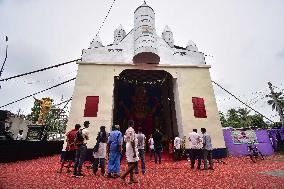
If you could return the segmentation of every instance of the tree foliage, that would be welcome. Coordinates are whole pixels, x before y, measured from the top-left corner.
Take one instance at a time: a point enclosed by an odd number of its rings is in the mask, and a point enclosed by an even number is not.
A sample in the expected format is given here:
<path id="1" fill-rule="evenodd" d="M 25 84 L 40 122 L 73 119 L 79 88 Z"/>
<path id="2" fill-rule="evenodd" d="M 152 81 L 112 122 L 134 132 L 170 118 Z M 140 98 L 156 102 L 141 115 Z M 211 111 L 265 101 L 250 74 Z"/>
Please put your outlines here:
<path id="1" fill-rule="evenodd" d="M 251 115 L 249 110 L 245 108 L 240 108 L 236 109 L 232 108 L 233 109 L 229 109 L 226 114 L 219 112 L 220 116 L 220 120 L 223 127 L 243 128 L 257 127 L 258 128 L 265 128 L 268 126 L 264 121 L 262 116 L 258 114 Z"/>
<path id="2" fill-rule="evenodd" d="M 284 96 L 282 92 L 276 92 L 275 94 L 274 92 L 276 99 L 277 100 L 281 110 L 282 110 L 283 113 L 284 105 Z M 276 105 L 276 104 L 273 98 L 272 94 L 267 95 L 265 96 L 269 98 L 267 101 L 268 105 L 269 105 L 273 108 L 271 109 L 274 110 L 278 111 Z"/>

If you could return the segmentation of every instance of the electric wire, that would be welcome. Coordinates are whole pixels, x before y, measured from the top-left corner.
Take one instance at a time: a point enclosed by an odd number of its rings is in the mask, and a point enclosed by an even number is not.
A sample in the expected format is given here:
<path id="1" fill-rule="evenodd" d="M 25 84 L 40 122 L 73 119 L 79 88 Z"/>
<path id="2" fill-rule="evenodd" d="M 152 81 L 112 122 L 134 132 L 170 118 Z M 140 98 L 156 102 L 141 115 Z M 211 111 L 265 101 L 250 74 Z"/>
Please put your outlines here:
<path id="1" fill-rule="evenodd" d="M 16 78 L 24 76 L 35 73 L 43 71 L 54 68 L 57 68 L 61 66 L 69 64 L 74 62 L 82 60 L 80 59 L 82 58 L 78 59 L 77 59 L 69 61 L 62 63 L 47 67 L 33 71 L 24 73 L 22 74 L 17 75 L 2 79 L 0 79 L 0 83 L 2 81 L 6 81 Z"/>
<path id="2" fill-rule="evenodd" d="M 237 100 L 250 109 L 262 116 L 273 123 L 275 122 L 273 121 L 269 118 L 264 115 L 250 106 L 248 105 L 233 94 L 224 88 L 220 85 L 214 81 L 213 80 L 211 81 L 223 90 L 232 96 Z"/>
<path id="3" fill-rule="evenodd" d="M 76 78 L 77 77 L 73 78 L 58 84 L 50 87 L 41 91 L 34 93 L 19 99 L 11 102 L 7 104 L 0 106 L 0 108 L 2 108 L 15 103 L 21 101 L 25 99 L 33 96 L 39 94 L 48 90 L 50 90 L 57 87 L 72 81 L 76 79 Z"/>
<path id="4" fill-rule="evenodd" d="M 113 0 L 113 1 L 105 17 L 104 18 L 104 19 L 101 25 L 98 30 L 97 34 L 94 36 L 98 36 L 100 32 L 100 31 L 104 25 L 107 18 L 110 13 L 111 10 L 116 0 Z"/>

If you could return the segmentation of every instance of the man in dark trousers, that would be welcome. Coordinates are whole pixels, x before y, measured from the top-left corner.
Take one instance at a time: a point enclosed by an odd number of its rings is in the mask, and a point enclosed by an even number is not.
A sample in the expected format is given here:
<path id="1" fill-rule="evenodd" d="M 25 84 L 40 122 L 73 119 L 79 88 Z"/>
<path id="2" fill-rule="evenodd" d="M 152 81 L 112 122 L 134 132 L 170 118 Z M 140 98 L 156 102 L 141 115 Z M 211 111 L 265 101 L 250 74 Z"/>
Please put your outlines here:
<path id="1" fill-rule="evenodd" d="M 89 127 L 90 123 L 89 121 L 85 121 L 84 123 L 84 127 L 83 129 L 79 129 L 76 135 L 75 142 L 77 146 L 77 148 L 75 158 L 74 170 L 73 177 L 83 177 L 84 175 L 82 172 L 82 167 L 85 160 L 87 149 L 87 142 L 89 139 L 89 132 L 87 128 Z"/>
<path id="2" fill-rule="evenodd" d="M 214 170 L 213 167 L 212 151 L 213 149 L 211 141 L 211 138 L 207 133 L 205 128 L 201 128 L 201 131 L 203 135 L 203 145 L 204 161 L 204 170 L 207 170 L 208 169 L 207 166 L 207 158 L 209 162 L 209 169 L 213 170 Z"/>
<path id="3" fill-rule="evenodd" d="M 156 165 L 159 158 L 159 164 L 161 164 L 161 159 L 162 143 L 162 133 L 158 130 L 160 129 L 156 129 L 153 135 L 154 145 L 155 161 Z"/>
<path id="4" fill-rule="evenodd" d="M 197 129 L 192 129 L 194 130 L 190 133 L 189 134 L 189 139 L 188 137 L 189 143 L 190 153 L 191 169 L 194 169 L 195 161 L 197 158 L 198 162 L 197 169 L 199 169 L 201 168 L 202 150 L 202 140 L 201 136 L 197 133 Z"/>
<path id="5" fill-rule="evenodd" d="M 66 147 L 66 151 L 63 157 L 62 158 L 61 162 L 61 166 L 59 170 L 56 172 L 61 173 L 64 166 L 64 163 L 69 160 L 67 168 L 67 172 L 70 172 L 70 169 L 72 161 L 76 160 L 75 159 L 76 150 L 78 149 L 77 145 L 75 144 L 75 140 L 76 134 L 80 128 L 81 127 L 80 124 L 75 124 L 75 128 L 70 131 L 66 134 L 66 140 L 67 144 Z"/>

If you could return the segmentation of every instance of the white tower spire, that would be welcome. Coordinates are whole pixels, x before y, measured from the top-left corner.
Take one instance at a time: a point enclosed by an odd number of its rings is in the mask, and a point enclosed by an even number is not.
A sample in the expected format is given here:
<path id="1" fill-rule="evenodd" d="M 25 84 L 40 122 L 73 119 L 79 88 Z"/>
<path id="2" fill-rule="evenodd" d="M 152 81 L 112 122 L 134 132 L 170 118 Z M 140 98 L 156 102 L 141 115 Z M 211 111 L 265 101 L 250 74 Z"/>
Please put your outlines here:
<path id="1" fill-rule="evenodd" d="M 160 58 L 158 54 L 157 45 L 157 37 L 155 27 L 155 15 L 154 11 L 151 7 L 146 4 L 145 0 L 144 3 L 135 10 L 134 15 L 134 52 L 133 63 L 152 63 L 157 64 L 160 62 Z"/>
<path id="2" fill-rule="evenodd" d="M 169 25 L 166 25 L 162 34 L 162 37 L 167 44 L 171 47 L 173 48 L 174 47 L 174 43 L 173 34 L 171 30 L 168 26 Z"/>
<path id="3" fill-rule="evenodd" d="M 126 33 L 121 24 L 114 32 L 114 40 L 113 44 L 119 44 L 122 39 L 126 36 Z"/>

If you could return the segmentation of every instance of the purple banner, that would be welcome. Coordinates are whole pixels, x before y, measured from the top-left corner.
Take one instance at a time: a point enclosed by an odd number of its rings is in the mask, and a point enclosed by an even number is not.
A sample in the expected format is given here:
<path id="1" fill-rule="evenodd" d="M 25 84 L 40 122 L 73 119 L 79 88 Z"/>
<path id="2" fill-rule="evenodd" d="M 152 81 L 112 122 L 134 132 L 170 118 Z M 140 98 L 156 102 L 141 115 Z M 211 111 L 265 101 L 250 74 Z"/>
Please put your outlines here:
<path id="1" fill-rule="evenodd" d="M 244 156 L 248 154 L 247 148 L 247 144 L 234 144 L 231 132 L 233 130 L 229 129 L 223 129 L 223 133 L 226 147 L 227 147 L 230 156 Z M 268 131 L 266 130 L 255 130 L 256 137 L 258 141 L 258 144 L 255 144 L 260 151 L 261 151 L 263 155 L 273 155 L 274 153 L 271 142 L 268 135 Z"/>

